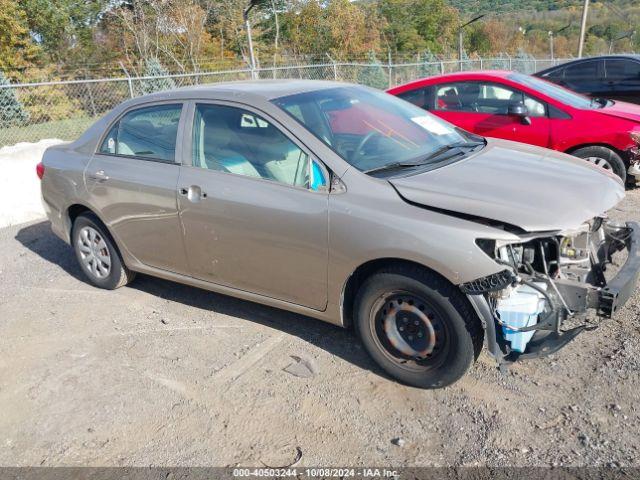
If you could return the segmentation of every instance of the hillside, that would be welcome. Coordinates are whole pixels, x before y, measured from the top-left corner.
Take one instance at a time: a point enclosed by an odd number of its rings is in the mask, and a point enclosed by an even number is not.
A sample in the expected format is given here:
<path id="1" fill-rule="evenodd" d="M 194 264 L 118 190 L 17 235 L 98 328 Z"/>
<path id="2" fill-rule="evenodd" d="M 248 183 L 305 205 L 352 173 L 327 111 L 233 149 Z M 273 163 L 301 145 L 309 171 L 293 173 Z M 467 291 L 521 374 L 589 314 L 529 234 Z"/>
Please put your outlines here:
<path id="1" fill-rule="evenodd" d="M 580 0 L 450 0 L 449 3 L 460 10 L 463 14 L 486 13 L 490 12 L 495 13 L 500 13 L 530 11 L 544 12 L 561 10 L 568 8 L 581 8 L 583 2 Z M 614 5 L 614 7 L 622 8 L 633 5 L 634 1 L 623 0 L 611 1 L 606 0 L 599 2 L 591 2 L 594 4 Z"/>

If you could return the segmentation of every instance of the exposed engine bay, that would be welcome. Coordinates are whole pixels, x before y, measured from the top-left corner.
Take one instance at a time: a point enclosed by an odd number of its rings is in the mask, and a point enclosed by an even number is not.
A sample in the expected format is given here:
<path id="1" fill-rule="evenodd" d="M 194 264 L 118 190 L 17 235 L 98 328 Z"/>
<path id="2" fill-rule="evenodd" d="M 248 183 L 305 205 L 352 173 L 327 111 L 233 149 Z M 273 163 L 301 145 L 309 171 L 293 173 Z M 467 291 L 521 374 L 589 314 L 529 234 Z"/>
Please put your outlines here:
<path id="1" fill-rule="evenodd" d="M 596 217 L 576 230 L 522 235 L 522 243 L 502 243 L 492 240 L 477 240 L 478 247 L 506 268 L 499 273 L 461 285 L 483 322 L 486 330 L 489 350 L 500 363 L 541 356 L 555 352 L 585 330 L 595 328 L 596 324 L 584 322 L 586 312 L 593 308 L 600 317 L 610 318 L 629 297 L 637 279 L 640 260 L 637 241 L 638 225 L 633 223 L 618 223 L 602 217 Z M 613 278 L 607 273 L 614 255 L 625 250 L 628 254 L 626 261 Z M 562 328 L 570 318 L 582 322 L 569 329 Z"/>

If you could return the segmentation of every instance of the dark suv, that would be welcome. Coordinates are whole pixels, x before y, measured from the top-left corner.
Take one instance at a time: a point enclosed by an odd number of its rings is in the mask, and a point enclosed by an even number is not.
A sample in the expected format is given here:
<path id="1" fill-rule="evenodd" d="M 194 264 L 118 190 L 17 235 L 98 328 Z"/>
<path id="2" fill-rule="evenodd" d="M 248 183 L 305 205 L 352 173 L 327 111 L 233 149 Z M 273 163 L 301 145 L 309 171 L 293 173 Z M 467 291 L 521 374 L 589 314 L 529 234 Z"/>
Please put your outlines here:
<path id="1" fill-rule="evenodd" d="M 549 68 L 538 72 L 534 75 L 558 84 L 574 91 L 596 98 L 604 98 L 640 104 L 640 55 L 614 55 L 580 59 Z"/>

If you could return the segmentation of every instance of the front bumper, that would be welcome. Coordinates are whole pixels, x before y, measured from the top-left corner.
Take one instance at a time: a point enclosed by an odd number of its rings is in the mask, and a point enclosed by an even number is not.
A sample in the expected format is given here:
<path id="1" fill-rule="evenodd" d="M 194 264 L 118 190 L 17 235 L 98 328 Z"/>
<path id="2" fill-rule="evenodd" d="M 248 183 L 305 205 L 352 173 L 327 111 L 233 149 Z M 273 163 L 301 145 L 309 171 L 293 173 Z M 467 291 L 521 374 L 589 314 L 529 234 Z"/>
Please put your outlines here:
<path id="1" fill-rule="evenodd" d="M 624 246 L 619 249 L 626 249 L 628 254 L 626 261 L 614 277 L 603 286 L 598 287 L 584 283 L 557 281 L 556 285 L 572 311 L 578 313 L 594 309 L 600 317 L 611 318 L 629 299 L 633 295 L 640 276 L 640 224 L 633 222 L 627 222 L 628 234 L 624 240 Z M 584 324 L 568 330 L 561 330 L 561 325 L 565 317 L 549 315 L 538 323 L 520 331 L 533 330 L 537 331 L 524 354 L 515 354 L 507 349 L 501 340 L 498 322 L 487 298 L 483 295 L 467 294 L 468 299 L 479 317 L 486 332 L 487 346 L 490 353 L 497 361 L 499 365 L 511 363 L 516 360 L 530 359 L 548 355 L 561 349 L 583 331 L 591 330 L 597 327 L 590 324 Z"/>

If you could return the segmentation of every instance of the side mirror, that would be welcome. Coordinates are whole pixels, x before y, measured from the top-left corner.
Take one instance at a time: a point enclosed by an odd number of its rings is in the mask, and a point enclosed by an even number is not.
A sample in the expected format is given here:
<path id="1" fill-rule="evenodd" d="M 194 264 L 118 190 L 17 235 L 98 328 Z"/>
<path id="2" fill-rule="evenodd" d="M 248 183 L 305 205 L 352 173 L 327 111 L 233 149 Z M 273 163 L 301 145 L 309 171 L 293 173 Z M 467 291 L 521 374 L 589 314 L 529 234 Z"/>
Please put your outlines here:
<path id="1" fill-rule="evenodd" d="M 508 108 L 508 115 L 520 117 L 522 124 L 526 125 L 530 125 L 531 121 L 529 117 L 529 112 L 527 107 L 522 103 L 511 103 Z"/>

